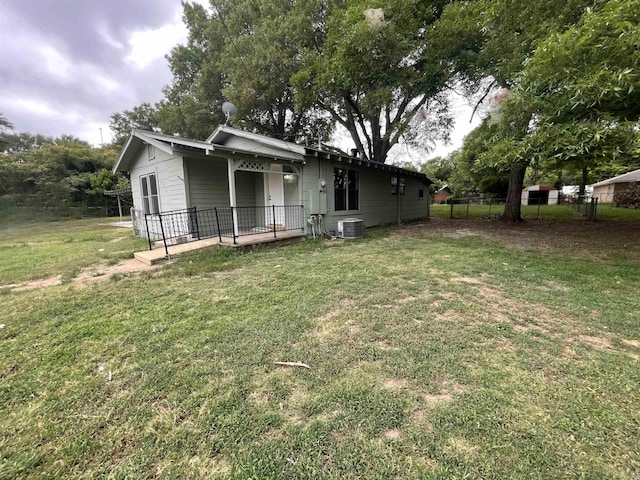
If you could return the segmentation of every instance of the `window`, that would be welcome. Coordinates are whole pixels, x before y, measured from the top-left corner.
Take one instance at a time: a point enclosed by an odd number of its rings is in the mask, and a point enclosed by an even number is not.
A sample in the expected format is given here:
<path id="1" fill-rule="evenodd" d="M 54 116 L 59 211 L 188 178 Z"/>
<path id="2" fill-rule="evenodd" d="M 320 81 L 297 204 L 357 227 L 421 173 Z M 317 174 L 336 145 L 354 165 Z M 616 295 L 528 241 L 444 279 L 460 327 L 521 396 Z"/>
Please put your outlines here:
<path id="1" fill-rule="evenodd" d="M 405 179 L 401 177 L 391 177 L 392 193 L 392 195 L 397 195 L 399 192 L 400 196 L 404 196 L 405 192 Z"/>
<path id="2" fill-rule="evenodd" d="M 147 144 L 147 155 L 148 159 L 154 159 L 155 157 L 155 148 L 153 145 Z"/>
<path id="3" fill-rule="evenodd" d="M 143 208 L 145 214 L 156 214 L 160 212 L 156 178 L 156 174 L 148 174 L 140 177 Z"/>
<path id="4" fill-rule="evenodd" d="M 335 211 L 358 210 L 359 208 L 359 171 L 342 168 L 334 168 L 334 179 Z"/>
<path id="5" fill-rule="evenodd" d="M 418 198 L 424 198 L 424 184 L 420 184 L 418 192 Z"/>

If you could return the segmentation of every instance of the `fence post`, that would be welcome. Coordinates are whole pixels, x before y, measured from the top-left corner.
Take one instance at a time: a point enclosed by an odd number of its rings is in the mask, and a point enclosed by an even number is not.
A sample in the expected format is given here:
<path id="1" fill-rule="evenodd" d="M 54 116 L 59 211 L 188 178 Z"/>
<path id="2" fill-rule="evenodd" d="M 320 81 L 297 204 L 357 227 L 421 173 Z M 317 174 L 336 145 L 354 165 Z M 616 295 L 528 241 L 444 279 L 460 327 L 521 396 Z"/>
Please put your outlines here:
<path id="1" fill-rule="evenodd" d="M 470 198 L 467 198 L 467 203 L 466 216 L 468 219 L 469 215 L 469 212 Z"/>
<path id="2" fill-rule="evenodd" d="M 274 238 L 277 238 L 276 230 L 276 226 L 275 205 L 272 205 L 272 218 L 273 226 Z"/>
<path id="3" fill-rule="evenodd" d="M 217 207 L 214 207 L 215 216 L 216 220 L 216 226 L 218 234 L 219 239 L 219 243 L 222 243 L 221 232 L 220 228 L 219 217 Z"/>
<path id="4" fill-rule="evenodd" d="M 490 219 L 491 218 L 491 214 L 492 202 L 492 198 L 489 198 L 489 211 L 488 215 Z"/>
<path id="5" fill-rule="evenodd" d="M 450 218 L 451 218 L 455 217 L 453 216 L 454 210 L 454 204 L 453 200 L 451 200 L 450 207 Z"/>
<path id="6" fill-rule="evenodd" d="M 540 207 L 542 203 L 542 200 L 540 199 L 538 199 L 538 202 L 537 215 L 536 219 L 539 219 L 540 213 Z"/>
<path id="7" fill-rule="evenodd" d="M 298 221 L 301 226 L 300 229 L 304 232 L 305 227 L 304 216 L 304 205 L 300 205 L 300 211 Z"/>
<path id="8" fill-rule="evenodd" d="M 589 220 L 595 220 L 597 215 L 597 210 L 598 198 L 594 197 L 592 198 L 591 198 L 590 202 L 587 206 L 585 213 L 586 213 Z"/>
<path id="9" fill-rule="evenodd" d="M 197 210 L 196 206 L 193 206 L 193 212 L 196 230 L 196 235 L 198 240 L 200 240 L 199 227 L 197 215 Z"/>
<path id="10" fill-rule="evenodd" d="M 169 256 L 168 249 L 168 247 L 166 241 L 164 230 L 162 219 L 162 214 L 158 214 L 158 215 L 160 222 L 161 233 L 162 235 L 164 246 L 166 255 Z"/>
<path id="11" fill-rule="evenodd" d="M 235 215 L 234 208 L 236 208 L 232 206 L 231 209 L 232 230 L 233 236 L 233 243 L 234 245 L 237 244 L 236 228 L 235 219 Z"/>
<path id="12" fill-rule="evenodd" d="M 148 214 L 144 213 L 145 218 L 145 222 L 147 238 L 148 238 L 149 250 L 152 250 L 152 246 L 149 229 L 148 222 Z"/>

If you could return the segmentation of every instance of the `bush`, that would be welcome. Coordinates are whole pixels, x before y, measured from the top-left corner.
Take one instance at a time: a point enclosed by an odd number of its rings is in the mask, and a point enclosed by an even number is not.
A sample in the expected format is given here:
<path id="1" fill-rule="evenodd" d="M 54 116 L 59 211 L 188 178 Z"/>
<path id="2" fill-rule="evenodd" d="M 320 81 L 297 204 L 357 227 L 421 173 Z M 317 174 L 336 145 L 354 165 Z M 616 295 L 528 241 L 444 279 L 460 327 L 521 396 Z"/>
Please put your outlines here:
<path id="1" fill-rule="evenodd" d="M 614 193 L 614 201 L 617 207 L 633 208 L 636 209 L 640 208 L 640 184 L 636 184 L 620 192 Z"/>

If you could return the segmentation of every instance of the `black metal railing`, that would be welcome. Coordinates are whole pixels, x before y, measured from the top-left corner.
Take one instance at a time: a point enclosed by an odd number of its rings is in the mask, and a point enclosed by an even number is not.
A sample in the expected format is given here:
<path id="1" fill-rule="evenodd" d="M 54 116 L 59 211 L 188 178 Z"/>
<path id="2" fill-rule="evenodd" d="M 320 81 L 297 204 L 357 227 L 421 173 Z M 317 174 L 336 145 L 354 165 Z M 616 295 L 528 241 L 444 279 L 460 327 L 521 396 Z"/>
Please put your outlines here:
<path id="1" fill-rule="evenodd" d="M 298 230 L 304 231 L 304 211 L 302 205 L 286 205 L 280 206 L 221 207 L 199 210 L 195 207 L 144 215 L 144 231 L 139 233 L 148 238 L 149 249 L 153 249 L 153 242 L 162 241 L 167 255 L 169 246 L 217 236 L 221 243 L 223 237 L 232 239 L 234 245 L 238 243 L 238 237 L 270 233 L 276 239 L 279 232 Z"/>

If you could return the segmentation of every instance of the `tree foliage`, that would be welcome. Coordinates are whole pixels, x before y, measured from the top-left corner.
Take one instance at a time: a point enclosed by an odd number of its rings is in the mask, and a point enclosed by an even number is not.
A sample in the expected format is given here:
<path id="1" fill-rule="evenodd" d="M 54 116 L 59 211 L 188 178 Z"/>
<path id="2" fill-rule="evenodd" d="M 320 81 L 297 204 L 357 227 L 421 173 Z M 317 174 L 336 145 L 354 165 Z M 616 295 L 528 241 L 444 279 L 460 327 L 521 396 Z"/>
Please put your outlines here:
<path id="1" fill-rule="evenodd" d="M 14 128 L 14 126 L 4 115 L 0 114 L 0 151 L 4 151 L 6 147 L 6 143 L 5 132 Z"/>
<path id="2" fill-rule="evenodd" d="M 332 7 L 319 21 L 320 36 L 317 44 L 303 52 L 302 69 L 293 77 L 299 93 L 298 100 L 304 105 L 317 107 L 329 113 L 332 119 L 348 131 L 361 156 L 384 163 L 390 149 L 405 136 L 409 137 L 429 125 L 432 134 L 435 126 L 447 127 L 445 92 L 453 73 L 441 59 L 439 51 L 430 48 L 432 26 L 439 19 L 445 1 L 391 0 L 375 2 L 375 9 L 369 1 L 357 0 L 349 2 L 333 2 Z M 437 115 L 430 117 L 431 110 L 437 110 Z"/>
<path id="3" fill-rule="evenodd" d="M 512 88 L 509 97 L 494 111 L 494 121 L 497 125 L 490 149 L 479 160 L 493 166 L 502 165 L 510 169 L 510 185 L 505 218 L 509 220 L 520 220 L 520 192 L 526 169 L 532 162 L 558 169 L 561 163 L 572 169 L 592 167 L 602 160 L 629 154 L 633 149 L 635 128 L 627 117 L 637 108 L 637 100 L 621 98 L 631 93 L 628 88 L 634 81 L 635 69 L 623 60 L 635 57 L 633 45 L 637 45 L 637 2 L 573 0 L 569 2 L 508 0 L 455 3 L 446 9 L 441 27 L 449 27 L 444 35 L 458 70 L 468 85 L 475 86 L 479 80 L 488 75 L 500 86 Z"/>
<path id="4" fill-rule="evenodd" d="M 296 90 L 289 80 L 299 68 L 301 51 L 314 41 L 315 32 L 309 18 L 312 12 L 313 2 L 294 2 L 287 0 L 215 0 L 211 14 L 199 5 L 184 4 L 184 19 L 189 31 L 188 43 L 173 50 L 169 59 L 174 78 L 171 86 L 165 88 L 165 100 L 159 105 L 159 118 L 163 130 L 200 138 L 208 136 L 216 125 L 224 121 L 220 107 L 224 100 L 232 101 L 239 109 L 234 124 L 249 130 L 292 141 L 299 140 L 308 135 L 328 137 L 332 130 L 332 123 L 318 109 L 302 108 L 295 103 Z"/>
<path id="5" fill-rule="evenodd" d="M 10 153 L 0 153 L 0 197 L 11 198 L 14 204 L 27 206 L 35 210 L 51 208 L 62 210 L 64 206 L 100 206 L 104 204 L 103 190 L 114 188 L 126 188 L 128 181 L 120 174 L 112 174 L 110 171 L 118 152 L 111 148 L 95 148 L 71 136 L 63 136 L 55 139 L 37 135 L 19 134 L 15 136 L 19 140 L 29 139 L 28 142 Z M 33 144 L 34 139 L 47 139 L 40 144 Z"/>
<path id="6" fill-rule="evenodd" d="M 148 103 L 143 103 L 129 110 L 112 114 L 109 126 L 113 136 L 113 145 L 121 148 L 130 136 L 132 129 L 137 128 L 151 131 L 155 130 L 159 127 L 156 108 Z"/>

